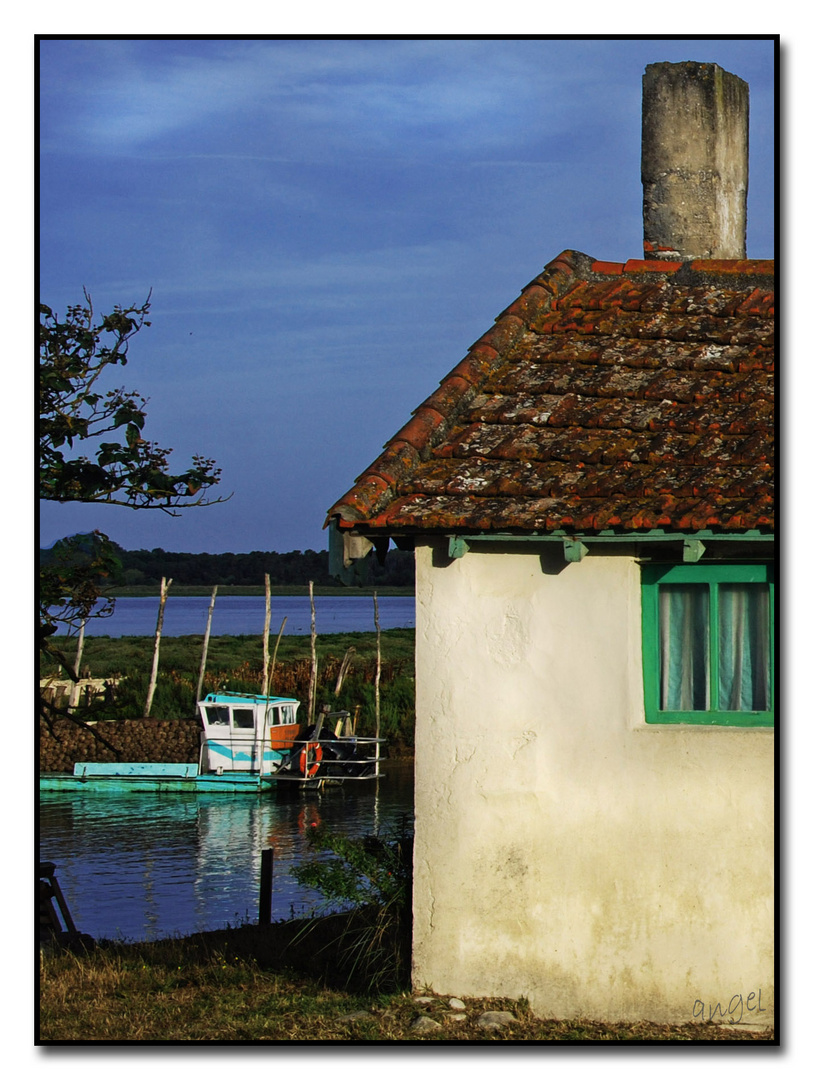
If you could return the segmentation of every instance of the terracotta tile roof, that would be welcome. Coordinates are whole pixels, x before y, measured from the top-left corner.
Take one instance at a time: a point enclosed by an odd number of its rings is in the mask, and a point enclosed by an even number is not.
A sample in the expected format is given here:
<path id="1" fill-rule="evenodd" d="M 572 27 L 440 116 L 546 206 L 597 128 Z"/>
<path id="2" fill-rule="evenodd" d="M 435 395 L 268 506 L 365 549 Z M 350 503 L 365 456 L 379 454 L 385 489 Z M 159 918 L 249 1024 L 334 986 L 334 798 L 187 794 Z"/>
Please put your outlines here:
<path id="1" fill-rule="evenodd" d="M 603 263 L 569 250 L 553 261 L 520 295 L 387 444 L 383 453 L 328 512 L 343 527 L 357 526 L 391 533 L 423 531 L 696 530 L 736 531 L 773 528 L 773 473 L 774 265 L 769 260 Z"/>

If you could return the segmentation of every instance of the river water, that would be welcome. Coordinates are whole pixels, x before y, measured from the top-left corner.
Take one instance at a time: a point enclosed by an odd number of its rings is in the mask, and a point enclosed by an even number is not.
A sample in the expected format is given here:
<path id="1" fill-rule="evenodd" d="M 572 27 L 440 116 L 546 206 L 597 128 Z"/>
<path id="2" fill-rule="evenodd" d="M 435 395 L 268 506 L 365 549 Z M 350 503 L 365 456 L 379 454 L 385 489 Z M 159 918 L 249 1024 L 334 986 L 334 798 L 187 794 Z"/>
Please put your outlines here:
<path id="1" fill-rule="evenodd" d="M 311 826 L 322 822 L 331 830 L 354 836 L 388 832 L 413 811 L 412 768 L 399 763 L 384 763 L 385 779 L 304 793 L 286 784 L 284 793 L 267 795 L 158 793 L 113 796 L 85 791 L 42 793 L 39 810 L 40 859 L 56 863 L 56 874 L 78 928 L 96 938 L 145 941 L 258 920 L 260 853 L 270 846 L 274 851 L 272 918 L 276 920 L 306 915 L 323 901 L 319 895 L 300 888 L 291 876 L 291 868 L 310 855 L 306 837 Z M 316 634 L 375 630 L 373 597 L 347 595 L 315 597 Z M 112 617 L 89 622 L 85 633 L 115 636 L 153 635 L 159 606 L 156 598 L 121 598 Z M 263 634 L 265 597 L 217 597 L 211 631 L 213 635 Z M 205 633 L 209 597 L 168 597 L 162 633 L 167 636 Z M 286 617 L 285 634 L 309 634 L 311 617 L 309 597 L 272 597 L 272 634 Z M 378 597 L 380 627 L 384 629 L 415 626 L 415 605 L 413 596 Z"/>
<path id="2" fill-rule="evenodd" d="M 322 634 L 375 630 L 373 596 L 343 594 L 339 596 L 315 596 L 315 632 Z M 88 620 L 86 635 L 129 636 L 151 636 L 155 633 L 158 610 L 158 598 L 117 598 L 114 613 L 109 617 Z M 217 596 L 211 628 L 212 635 L 262 635 L 265 618 L 265 596 Z M 166 601 L 162 634 L 170 637 L 205 633 L 210 597 L 170 597 Z M 310 599 L 306 596 L 272 597 L 271 633 L 276 636 L 285 618 L 284 635 L 310 634 L 311 625 Z M 415 599 L 411 596 L 378 596 L 379 622 L 382 630 L 415 626 Z"/>
<path id="3" fill-rule="evenodd" d="M 267 847 L 274 850 L 272 920 L 288 919 L 316 911 L 324 900 L 319 894 L 300 888 L 291 876 L 291 868 L 311 855 L 307 840 L 309 829 L 318 824 L 349 836 L 384 834 L 398 828 L 406 814 L 412 822 L 413 798 L 412 766 L 389 761 L 382 766 L 387 775 L 379 781 L 326 789 L 322 792 L 302 792 L 287 785 L 283 794 L 247 795 L 152 793 L 114 796 L 91 792 L 43 793 L 40 797 L 40 858 L 56 863 L 56 874 L 78 929 L 99 940 L 147 941 L 258 921 L 261 851 Z"/>

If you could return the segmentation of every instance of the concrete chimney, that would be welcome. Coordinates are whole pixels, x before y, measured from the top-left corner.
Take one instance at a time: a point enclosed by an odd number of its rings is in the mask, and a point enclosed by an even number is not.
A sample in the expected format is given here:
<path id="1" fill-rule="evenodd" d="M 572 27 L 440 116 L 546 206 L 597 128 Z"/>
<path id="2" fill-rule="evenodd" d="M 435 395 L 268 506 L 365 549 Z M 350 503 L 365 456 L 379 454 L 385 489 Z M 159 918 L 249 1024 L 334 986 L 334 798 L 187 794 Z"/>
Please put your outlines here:
<path id="1" fill-rule="evenodd" d="M 746 202 L 748 183 L 748 136 L 749 84 L 714 64 L 688 62 L 673 64 L 667 62 L 648 65 L 643 77 L 641 174 L 643 187 L 644 249 L 645 259 L 691 260 L 698 258 L 739 259 L 746 258 Z"/>

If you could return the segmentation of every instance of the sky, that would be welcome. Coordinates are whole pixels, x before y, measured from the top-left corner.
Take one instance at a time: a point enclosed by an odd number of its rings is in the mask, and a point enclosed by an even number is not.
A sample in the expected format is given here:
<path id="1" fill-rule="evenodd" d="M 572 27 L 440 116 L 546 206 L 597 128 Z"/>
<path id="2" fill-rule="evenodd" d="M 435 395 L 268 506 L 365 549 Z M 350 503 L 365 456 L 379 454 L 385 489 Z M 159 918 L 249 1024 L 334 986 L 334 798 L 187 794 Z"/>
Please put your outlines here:
<path id="1" fill-rule="evenodd" d="M 217 459 L 227 502 L 171 517 L 159 511 L 46 503 L 40 507 L 40 543 L 99 528 L 123 547 L 201 552 L 327 548 L 326 512 L 526 284 L 565 248 L 613 262 L 642 257 L 641 80 L 647 63 L 689 60 L 717 63 L 750 83 L 750 175 L 747 236 L 749 258 L 774 258 L 774 42 L 768 39 L 212 38 L 42 39 L 39 50 L 39 298 L 61 314 L 88 289 L 97 313 L 151 299 L 151 323 L 131 343 L 128 366 L 109 380 L 149 398 L 144 437 L 174 450 L 170 464 L 182 472 L 194 453 Z"/>

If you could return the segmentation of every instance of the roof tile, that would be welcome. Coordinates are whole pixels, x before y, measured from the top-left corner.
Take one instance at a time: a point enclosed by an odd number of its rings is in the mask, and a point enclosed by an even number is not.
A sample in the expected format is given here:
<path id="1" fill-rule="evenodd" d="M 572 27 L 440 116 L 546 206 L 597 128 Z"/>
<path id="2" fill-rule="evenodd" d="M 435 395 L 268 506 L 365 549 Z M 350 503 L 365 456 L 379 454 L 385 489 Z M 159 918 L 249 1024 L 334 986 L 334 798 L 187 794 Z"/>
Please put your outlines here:
<path id="1" fill-rule="evenodd" d="M 774 263 L 763 261 L 699 260 L 686 264 L 652 259 L 610 263 L 565 251 L 531 282 L 422 405 L 350 491 L 328 511 L 343 526 L 357 525 L 376 532 L 645 529 L 741 531 L 772 528 Z"/>

